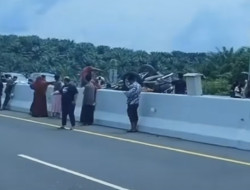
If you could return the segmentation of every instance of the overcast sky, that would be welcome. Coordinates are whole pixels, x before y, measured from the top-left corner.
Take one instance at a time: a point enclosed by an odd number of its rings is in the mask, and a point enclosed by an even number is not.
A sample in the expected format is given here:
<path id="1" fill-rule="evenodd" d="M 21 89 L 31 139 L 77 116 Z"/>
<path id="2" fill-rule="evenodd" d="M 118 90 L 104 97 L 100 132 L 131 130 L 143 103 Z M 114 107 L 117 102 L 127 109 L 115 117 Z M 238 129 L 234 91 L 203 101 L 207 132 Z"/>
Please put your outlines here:
<path id="1" fill-rule="evenodd" d="M 238 48 L 242 46 L 250 46 L 250 0 L 0 0 L 0 34 L 37 35 L 43 38 L 52 37 L 63 39 L 71 39 L 77 42 L 90 42 L 96 45 L 107 45 L 113 47 L 123 47 L 136 50 L 157 51 L 165 51 L 169 52 L 176 50 L 191 52 L 216 51 L 216 47 L 221 48 L 222 46 Z"/>

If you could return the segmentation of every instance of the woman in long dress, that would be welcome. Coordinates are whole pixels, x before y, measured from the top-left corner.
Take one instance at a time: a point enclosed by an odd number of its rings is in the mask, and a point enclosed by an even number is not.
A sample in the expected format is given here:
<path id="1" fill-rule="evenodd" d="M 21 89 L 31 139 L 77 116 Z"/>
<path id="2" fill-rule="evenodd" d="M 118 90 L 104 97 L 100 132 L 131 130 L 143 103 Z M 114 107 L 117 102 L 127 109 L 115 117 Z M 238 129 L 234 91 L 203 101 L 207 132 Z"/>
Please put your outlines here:
<path id="1" fill-rule="evenodd" d="M 52 97 L 51 112 L 51 116 L 54 117 L 60 117 L 61 113 L 61 96 L 60 91 L 62 87 L 62 84 L 60 80 L 60 76 L 59 75 L 55 75 L 55 80 L 53 92 Z"/>
<path id="2" fill-rule="evenodd" d="M 46 94 L 47 89 L 49 85 L 53 83 L 54 82 L 46 82 L 46 80 L 45 79 L 41 77 L 37 77 L 37 78 L 32 87 L 34 90 L 34 97 L 31 109 L 31 113 L 33 117 L 48 117 L 47 105 Z"/>

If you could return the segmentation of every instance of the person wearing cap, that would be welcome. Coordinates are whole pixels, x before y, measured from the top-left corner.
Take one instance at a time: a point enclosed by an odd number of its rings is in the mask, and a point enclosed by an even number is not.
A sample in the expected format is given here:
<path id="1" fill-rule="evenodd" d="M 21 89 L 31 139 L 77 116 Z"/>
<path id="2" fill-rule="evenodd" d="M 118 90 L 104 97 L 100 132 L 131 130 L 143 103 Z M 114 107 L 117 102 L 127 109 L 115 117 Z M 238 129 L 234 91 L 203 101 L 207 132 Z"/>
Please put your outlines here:
<path id="1" fill-rule="evenodd" d="M 60 92 L 62 96 L 62 102 L 61 100 L 62 106 L 62 126 L 58 129 L 65 129 L 65 127 L 67 123 L 67 116 L 69 115 L 71 126 L 70 130 L 72 130 L 75 125 L 75 117 L 74 113 L 76 102 L 78 91 L 75 85 L 71 83 L 70 84 L 70 79 L 69 77 L 65 77 L 64 80 L 64 84 L 62 88 L 61 87 Z"/>

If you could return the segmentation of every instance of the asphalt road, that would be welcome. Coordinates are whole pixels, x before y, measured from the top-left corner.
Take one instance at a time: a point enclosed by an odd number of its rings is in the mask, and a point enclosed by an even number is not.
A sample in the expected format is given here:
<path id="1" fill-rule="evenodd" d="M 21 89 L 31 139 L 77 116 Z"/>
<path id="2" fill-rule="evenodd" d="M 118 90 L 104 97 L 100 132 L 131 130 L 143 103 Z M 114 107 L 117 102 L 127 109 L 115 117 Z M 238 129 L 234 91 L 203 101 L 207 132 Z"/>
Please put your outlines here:
<path id="1" fill-rule="evenodd" d="M 122 190 L 193 190 L 197 189 L 202 190 L 233 190 L 237 189 L 244 190 L 249 190 L 250 186 L 250 152 L 246 151 L 191 142 L 171 138 L 159 137 L 152 135 L 139 133 L 135 134 L 129 134 L 121 130 L 96 126 L 79 128 L 73 131 L 56 129 L 59 120 L 45 119 L 36 119 L 36 121 L 29 121 L 34 119 L 24 114 L 7 112 L 0 112 L 0 190 L 111 190 L 115 189 Z"/>

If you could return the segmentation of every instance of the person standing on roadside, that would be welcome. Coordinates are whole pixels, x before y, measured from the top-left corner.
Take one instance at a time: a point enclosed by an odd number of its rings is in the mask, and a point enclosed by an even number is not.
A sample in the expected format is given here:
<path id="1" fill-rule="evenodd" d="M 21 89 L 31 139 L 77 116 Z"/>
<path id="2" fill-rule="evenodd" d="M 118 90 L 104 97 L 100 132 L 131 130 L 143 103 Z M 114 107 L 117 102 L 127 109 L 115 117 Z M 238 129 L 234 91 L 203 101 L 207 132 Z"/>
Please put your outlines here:
<path id="1" fill-rule="evenodd" d="M 75 117 L 74 113 L 76 102 L 78 91 L 76 87 L 76 86 L 71 83 L 70 84 L 70 79 L 69 77 L 65 77 L 64 80 L 64 84 L 60 91 L 60 92 L 62 96 L 61 104 L 62 108 L 62 126 L 58 129 L 65 129 L 65 127 L 67 123 L 67 116 L 69 115 L 71 126 L 70 130 L 72 130 L 75 126 Z"/>
<path id="2" fill-rule="evenodd" d="M 1 109 L 1 104 L 2 94 L 4 86 L 3 87 L 2 77 L 1 77 L 0 78 L 0 107 Z M 0 73 L 0 77 L 1 75 Z"/>
<path id="3" fill-rule="evenodd" d="M 61 113 L 61 98 L 60 89 L 62 88 L 62 84 L 60 80 L 60 76 L 59 75 L 55 75 L 54 77 L 55 81 L 53 85 L 54 85 L 53 93 L 52 95 L 51 112 L 51 116 L 54 117 L 60 117 Z"/>
<path id="4" fill-rule="evenodd" d="M 95 105 L 93 105 L 92 99 L 95 103 L 96 96 L 96 92 L 98 88 L 99 89 L 102 87 L 98 84 L 96 72 L 101 70 L 98 69 L 90 66 L 88 66 L 83 69 L 81 81 L 82 81 L 81 85 L 82 87 L 88 85 L 87 89 L 85 91 L 84 89 L 84 94 L 81 112 L 80 117 L 80 121 L 81 125 L 91 125 L 93 124 L 94 116 L 94 111 Z M 93 96 L 89 94 L 92 94 L 93 88 L 95 92 L 95 93 Z M 89 98 L 84 98 L 87 97 Z M 83 110 L 86 109 L 88 110 Z M 85 95 L 86 93 L 86 97 Z"/>
<path id="5" fill-rule="evenodd" d="M 80 122 L 84 125 L 92 125 L 94 121 L 94 113 L 96 101 L 96 93 L 97 89 L 95 85 L 94 84 L 93 80 L 91 80 L 91 76 L 90 74 L 86 76 L 86 81 L 88 81 L 89 82 L 85 85 L 84 92 L 84 96 L 83 101 L 81 114 L 80 118 Z"/>
<path id="6" fill-rule="evenodd" d="M 12 77 L 14 78 L 8 80 L 6 84 L 5 93 L 5 98 L 2 109 L 5 110 L 6 110 L 8 105 L 9 101 L 13 95 L 13 91 L 16 84 L 17 76 Z"/>
<path id="7" fill-rule="evenodd" d="M 46 81 L 43 77 L 39 76 L 36 80 L 31 86 L 31 87 L 34 91 L 34 96 L 30 111 L 31 111 L 31 115 L 34 117 L 48 117 L 47 102 L 46 94 L 48 86 L 54 83 L 52 82 L 46 82 Z"/>
<path id="8" fill-rule="evenodd" d="M 130 75 L 128 78 L 129 86 L 129 90 L 125 92 L 125 94 L 127 97 L 127 113 L 130 121 L 131 127 L 131 129 L 127 132 L 136 132 L 138 131 L 137 126 L 139 118 L 138 117 L 138 113 L 139 101 L 141 90 L 142 89 L 140 84 L 136 81 L 136 77 L 134 75 Z"/>
<path id="9" fill-rule="evenodd" d="M 178 76 L 179 79 L 172 82 L 172 86 L 173 84 L 175 88 L 175 94 L 186 94 L 186 82 L 183 77 L 183 74 L 181 73 L 179 73 Z"/>
<path id="10" fill-rule="evenodd" d="M 235 95 L 233 96 L 236 98 L 243 98 L 244 90 L 244 84 L 240 83 L 235 87 L 234 91 Z"/>

